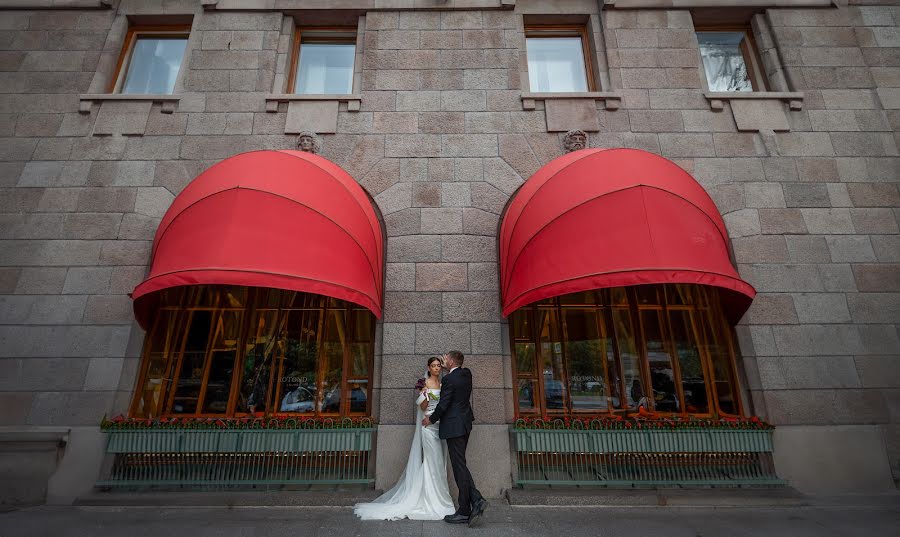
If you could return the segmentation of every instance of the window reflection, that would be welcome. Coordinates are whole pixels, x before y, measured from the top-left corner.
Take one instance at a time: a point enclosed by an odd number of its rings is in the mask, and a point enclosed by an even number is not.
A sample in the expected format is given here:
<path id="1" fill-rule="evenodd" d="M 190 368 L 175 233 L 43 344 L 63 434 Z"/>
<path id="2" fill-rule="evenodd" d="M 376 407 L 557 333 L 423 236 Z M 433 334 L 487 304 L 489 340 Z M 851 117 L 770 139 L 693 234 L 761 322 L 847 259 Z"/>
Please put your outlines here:
<path id="1" fill-rule="evenodd" d="M 548 299 L 514 312 L 510 317 L 517 409 L 522 414 L 637 412 L 641 407 L 652 412 L 708 415 L 741 413 L 728 326 L 719 306 L 718 291 L 701 286 L 681 285 L 651 286 L 605 289 L 590 296 L 583 293 Z M 532 331 L 531 318 L 538 321 Z"/>
<path id="2" fill-rule="evenodd" d="M 531 92 L 588 92 L 588 87 L 582 37 L 531 37 L 526 39 L 526 43 L 530 88 Z"/>
<path id="3" fill-rule="evenodd" d="M 136 38 L 121 92 L 128 94 L 173 94 L 175 84 L 182 62 L 187 42 L 187 37 L 160 37 L 149 35 L 143 35 Z"/>
<path id="4" fill-rule="evenodd" d="M 164 291 L 160 294 L 161 308 L 147 339 L 131 413 L 134 417 L 156 417 L 168 415 L 228 415 L 284 413 L 358 415 L 369 415 L 371 368 L 375 323 L 371 312 L 337 300 L 326 303 L 320 296 L 274 290 L 219 286 L 198 286 Z"/>
<path id="5" fill-rule="evenodd" d="M 748 91 L 753 91 L 753 87 L 747 54 L 750 51 L 746 32 L 697 32 L 701 57 L 708 84 L 709 90 L 717 92 Z"/>
<path id="6" fill-rule="evenodd" d="M 299 60 L 295 90 L 297 94 L 351 94 L 354 70 L 355 44 L 349 43 L 302 43 L 300 47 Z"/>

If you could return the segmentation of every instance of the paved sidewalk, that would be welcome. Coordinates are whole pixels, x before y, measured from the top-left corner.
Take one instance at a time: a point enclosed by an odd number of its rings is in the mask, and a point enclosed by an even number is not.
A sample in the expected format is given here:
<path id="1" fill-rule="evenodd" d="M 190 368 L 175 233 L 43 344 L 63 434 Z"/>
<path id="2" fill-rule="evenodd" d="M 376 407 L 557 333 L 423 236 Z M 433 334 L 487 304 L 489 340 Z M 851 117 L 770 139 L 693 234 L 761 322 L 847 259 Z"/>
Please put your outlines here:
<path id="1" fill-rule="evenodd" d="M 494 499 L 480 527 L 451 526 L 441 522 L 422 522 L 410 521 L 384 522 L 358 521 L 349 507 L 187 507 L 183 508 L 137 507 L 34 507 L 0 514 L 0 537 L 82 537 L 86 536 L 245 537 L 288 536 L 295 537 L 355 536 L 376 537 L 432 537 L 474 535 L 494 536 L 633 537 L 835 537 L 839 536 L 894 537 L 900 535 L 900 505 L 881 504 L 846 507 L 833 505 L 792 507 L 560 507 L 512 506 Z"/>

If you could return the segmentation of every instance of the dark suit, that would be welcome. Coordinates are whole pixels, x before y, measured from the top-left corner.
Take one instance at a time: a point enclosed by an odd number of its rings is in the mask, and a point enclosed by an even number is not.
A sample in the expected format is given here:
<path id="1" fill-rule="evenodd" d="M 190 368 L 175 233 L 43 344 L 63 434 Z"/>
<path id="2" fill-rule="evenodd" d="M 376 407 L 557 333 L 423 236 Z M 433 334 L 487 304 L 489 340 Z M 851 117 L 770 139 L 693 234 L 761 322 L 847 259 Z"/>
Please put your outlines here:
<path id="1" fill-rule="evenodd" d="M 483 497 L 475 486 L 474 481 L 466 464 L 466 448 L 474 420 L 474 414 L 471 407 L 472 377 L 471 371 L 465 368 L 457 368 L 443 378 L 439 403 L 430 417 L 430 422 L 439 424 L 439 437 L 447 440 L 448 450 L 455 479 L 459 492 L 459 505 L 457 513 L 467 516 L 471 514 L 471 504 Z"/>

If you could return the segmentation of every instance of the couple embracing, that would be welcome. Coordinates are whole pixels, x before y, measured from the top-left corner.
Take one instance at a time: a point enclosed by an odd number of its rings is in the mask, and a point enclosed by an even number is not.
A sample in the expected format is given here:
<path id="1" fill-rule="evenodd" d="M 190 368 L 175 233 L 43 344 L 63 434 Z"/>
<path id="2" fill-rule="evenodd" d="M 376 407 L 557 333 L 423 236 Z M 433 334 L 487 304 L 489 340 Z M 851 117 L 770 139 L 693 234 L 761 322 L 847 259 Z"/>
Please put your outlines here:
<path id="1" fill-rule="evenodd" d="M 463 367 L 464 355 L 458 351 L 450 351 L 441 358 L 435 357 L 428 358 L 425 382 L 417 384 L 416 427 L 405 471 L 395 486 L 371 503 L 358 504 L 353 508 L 359 518 L 373 520 L 396 520 L 407 518 L 414 520 L 443 520 L 450 523 L 475 525 L 488 503 L 477 489 L 466 463 L 466 450 L 474 418 L 470 402 L 472 389 L 472 375 L 470 370 Z M 448 452 L 459 493 L 458 501 L 459 507 L 455 508 L 448 487 L 445 460 Z M 441 378 L 442 369 L 448 369 L 448 373 Z"/>

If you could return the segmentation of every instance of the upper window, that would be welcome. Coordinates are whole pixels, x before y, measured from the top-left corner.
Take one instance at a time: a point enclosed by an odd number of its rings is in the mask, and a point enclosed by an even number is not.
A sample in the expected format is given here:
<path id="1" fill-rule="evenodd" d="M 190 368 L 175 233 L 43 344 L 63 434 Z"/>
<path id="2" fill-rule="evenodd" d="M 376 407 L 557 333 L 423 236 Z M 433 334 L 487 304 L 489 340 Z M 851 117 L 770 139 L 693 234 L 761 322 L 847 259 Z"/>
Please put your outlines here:
<path id="1" fill-rule="evenodd" d="M 584 26 L 536 26 L 526 28 L 526 45 L 530 91 L 535 92 L 588 92 L 594 89 L 593 72 L 590 68 L 590 51 Z"/>
<path id="2" fill-rule="evenodd" d="M 766 91 L 764 78 L 750 32 L 746 29 L 710 30 L 698 29 L 697 34 L 700 52 L 709 90 L 716 92 L 733 92 Z"/>
<path id="3" fill-rule="evenodd" d="M 298 29 L 296 33 L 289 92 L 299 94 L 331 94 L 342 95 L 351 94 L 353 89 L 354 65 L 356 50 L 356 30 L 352 28 L 316 28 L 314 29 Z"/>
<path id="4" fill-rule="evenodd" d="M 542 301 L 519 309 L 509 316 L 517 416 L 555 417 L 579 414 L 637 413 L 641 409 L 669 414 L 717 416 L 742 414 L 730 331 L 719 304 L 719 295 L 714 288 L 681 284 L 622 287 L 566 295 Z"/>
<path id="5" fill-rule="evenodd" d="M 132 417 L 199 416 L 239 416 L 285 414 L 332 416 L 371 415 L 370 391 L 375 323 L 372 312 L 351 303 L 319 295 L 273 289 L 226 286 L 200 285 L 168 289 L 161 294 L 159 311 L 145 340 L 140 372 L 131 411 Z"/>
<path id="6" fill-rule="evenodd" d="M 136 27 L 129 30 L 120 58 L 116 76 L 109 91 L 127 94 L 170 94 L 174 92 L 175 83 L 184 59 L 190 26 L 168 26 L 166 27 Z"/>

